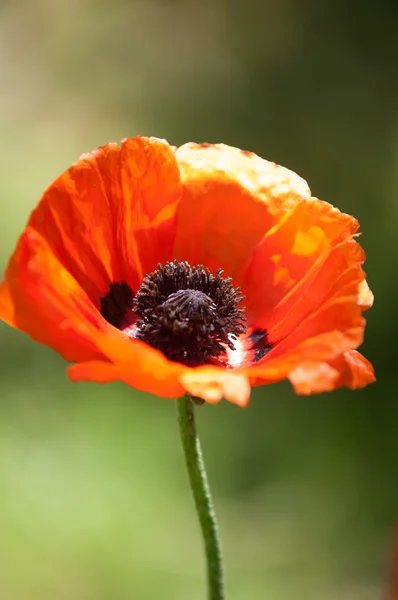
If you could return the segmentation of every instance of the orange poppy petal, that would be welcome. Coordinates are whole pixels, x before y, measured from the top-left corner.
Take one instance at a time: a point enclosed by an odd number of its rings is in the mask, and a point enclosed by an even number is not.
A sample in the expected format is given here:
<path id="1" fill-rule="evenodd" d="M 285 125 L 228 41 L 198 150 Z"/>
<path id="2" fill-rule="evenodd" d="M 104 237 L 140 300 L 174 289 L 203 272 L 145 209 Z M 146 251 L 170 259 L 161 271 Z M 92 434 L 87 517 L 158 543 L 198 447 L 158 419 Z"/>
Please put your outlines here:
<path id="1" fill-rule="evenodd" d="M 358 301 L 363 310 L 367 310 L 372 306 L 374 301 L 374 297 L 365 279 L 360 283 L 359 290 L 359 296 Z"/>
<path id="2" fill-rule="evenodd" d="M 304 362 L 289 373 L 289 378 L 297 394 L 308 395 L 327 391 L 331 391 L 340 387 L 347 387 L 350 389 L 356 389 L 361 388 L 375 381 L 374 371 L 372 366 L 358 351 L 351 350 L 328 362 Z"/>
<path id="3" fill-rule="evenodd" d="M 67 360 L 79 361 L 101 357 L 102 353 L 93 340 L 94 334 L 103 329 L 107 325 L 87 295 L 53 254 L 47 243 L 37 231 L 28 227 L 18 242 L 17 248 L 8 266 L 4 282 L 0 285 L 0 318 L 10 325 L 23 331 L 37 341 L 53 348 Z"/>
<path id="4" fill-rule="evenodd" d="M 250 266 L 242 276 L 242 290 L 246 297 L 246 312 L 249 323 L 254 327 L 262 327 L 270 330 L 283 319 L 291 321 L 282 330 L 275 333 L 274 340 L 283 337 L 308 313 L 320 302 L 322 293 L 320 289 L 314 292 L 313 287 L 320 274 L 330 270 L 330 274 L 333 278 L 338 271 L 329 268 L 334 265 L 325 265 L 333 249 L 344 240 L 352 238 L 358 228 L 358 223 L 354 218 L 341 212 L 325 202 L 313 198 L 296 204 L 273 229 L 268 232 L 254 251 Z M 294 320 L 291 311 L 296 304 L 296 311 Z M 360 257 L 356 256 L 351 259 L 353 263 L 359 261 Z"/>
<path id="5" fill-rule="evenodd" d="M 227 275 L 234 277 L 249 263 L 253 251 L 266 232 L 275 225 L 291 207 L 304 198 L 310 198 L 310 191 L 305 181 L 291 171 L 260 158 L 254 154 L 221 144 L 215 145 L 190 143 L 179 148 L 175 153 L 180 169 L 183 188 L 183 195 L 177 211 L 178 225 L 174 248 L 174 256 L 180 260 L 187 260 L 191 265 L 204 264 L 213 272 L 222 267 Z"/>
<path id="6" fill-rule="evenodd" d="M 321 333 L 316 335 L 310 331 L 308 337 L 303 334 L 301 343 L 292 342 L 290 347 L 286 344 L 285 348 L 281 349 L 277 347 L 269 352 L 265 360 L 256 365 L 240 371 L 249 378 L 251 385 L 255 386 L 275 382 L 287 378 L 291 379 L 291 373 L 301 373 L 300 369 L 303 365 L 306 369 L 316 365 L 318 382 L 321 382 L 322 372 L 325 377 L 325 392 L 330 381 L 336 381 L 335 387 L 346 386 L 351 388 L 360 387 L 374 381 L 373 368 L 358 352 L 352 349 L 359 346 L 363 339 L 364 319 L 352 323 L 348 309 L 343 304 L 344 320 L 334 329 L 327 331 L 322 331 L 322 325 L 318 326 Z M 334 312 L 329 314 L 330 320 L 327 319 L 323 329 L 327 329 L 327 324 L 337 320 L 341 317 L 339 304 L 334 306 Z M 355 367 L 359 364 L 354 362 L 354 357 L 360 357 L 363 362 L 358 368 L 367 366 L 368 370 L 363 371 L 363 385 L 360 381 L 361 373 L 358 369 L 358 377 L 355 379 Z M 341 371 L 345 373 L 345 378 L 336 379 L 332 369 Z M 347 369 L 350 365 L 352 369 L 352 379 L 348 378 L 349 373 Z"/>
<path id="7" fill-rule="evenodd" d="M 284 352 L 286 347 L 291 347 L 298 344 L 314 335 L 329 331 L 337 330 L 344 333 L 354 327 L 359 327 L 363 333 L 364 321 L 361 315 L 364 308 L 360 302 L 360 290 L 364 275 L 361 265 L 364 257 L 363 250 L 354 240 L 347 240 L 335 248 L 329 255 L 320 268 L 316 268 L 303 279 L 294 291 L 292 295 L 281 302 L 265 322 L 269 325 L 269 334 L 272 341 L 277 343 L 276 353 Z M 358 338 L 357 345 L 363 340 Z"/>
<path id="8" fill-rule="evenodd" d="M 111 282 L 125 280 L 136 290 L 139 285 L 143 275 L 154 268 L 159 260 L 171 257 L 171 249 L 176 226 L 175 209 L 181 190 L 178 167 L 172 149 L 165 141 L 138 137 L 124 140 L 121 147 L 117 144 L 111 143 L 84 155 L 56 180 L 47 190 L 30 218 L 28 226 L 38 231 L 48 242 L 53 253 L 96 303 L 107 291 Z"/>
<path id="9" fill-rule="evenodd" d="M 324 372 L 327 381 L 327 372 L 331 373 L 331 361 L 362 344 L 365 322 L 362 316 L 363 307 L 361 301 L 365 287 L 363 286 L 364 276 L 360 263 L 363 258 L 363 251 L 353 239 L 348 239 L 340 244 L 331 252 L 321 268 L 315 271 L 315 275 L 302 293 L 296 296 L 296 301 L 284 311 L 278 311 L 278 307 L 274 310 L 280 321 L 270 327 L 270 337 L 275 345 L 261 361 L 247 371 L 253 384 L 257 385 L 286 378 L 303 364 L 318 364 L 318 373 Z M 366 291 L 365 298 L 370 302 L 370 294 Z M 319 370 L 321 363 L 324 363 L 323 371 Z M 285 336 L 278 338 L 278 333 Z"/>
<path id="10" fill-rule="evenodd" d="M 108 196 L 112 212 L 116 225 L 116 245 L 123 270 L 127 274 L 126 279 L 132 286 L 135 291 L 140 284 L 144 276 L 156 269 L 159 262 L 163 263 L 174 258 L 172 251 L 177 225 L 176 209 L 181 196 L 181 185 L 179 169 L 175 158 L 173 149 L 166 141 L 155 138 L 136 137 L 123 140 L 120 156 L 120 180 L 121 192 L 117 193 L 118 184 L 111 172 L 107 181 Z M 131 270 L 132 264 L 136 266 L 137 279 L 133 282 Z M 100 167 L 103 162 L 99 159 Z"/>
<path id="11" fill-rule="evenodd" d="M 185 390 L 194 396 L 201 398 L 209 403 L 217 403 L 223 398 L 244 408 L 248 404 L 250 396 L 250 385 L 246 376 L 240 373 L 231 371 L 227 371 L 220 368 L 209 366 L 205 366 L 190 370 L 181 375 L 180 380 Z"/>
<path id="12" fill-rule="evenodd" d="M 130 386 L 141 391 L 149 393 L 165 398 L 176 398 L 180 396 L 184 393 L 184 388 L 179 380 L 180 371 L 185 368 L 181 366 L 175 368 L 169 365 L 167 369 L 153 370 L 148 370 L 146 364 L 143 370 L 141 363 L 138 367 L 134 364 L 120 366 L 109 362 L 99 361 L 90 361 L 73 365 L 68 368 L 68 375 L 73 382 L 90 381 L 104 384 L 117 381 L 121 381 Z"/>
<path id="13" fill-rule="evenodd" d="M 29 220 L 28 227 L 37 231 L 49 243 L 50 251 L 76 280 L 92 299 L 106 292 L 110 281 L 120 280 L 120 273 L 113 233 L 113 222 L 101 172 L 96 165 L 95 154 L 107 154 L 108 164 L 115 164 L 120 150 L 118 144 L 109 144 L 93 153 L 84 155 L 50 185 Z"/>

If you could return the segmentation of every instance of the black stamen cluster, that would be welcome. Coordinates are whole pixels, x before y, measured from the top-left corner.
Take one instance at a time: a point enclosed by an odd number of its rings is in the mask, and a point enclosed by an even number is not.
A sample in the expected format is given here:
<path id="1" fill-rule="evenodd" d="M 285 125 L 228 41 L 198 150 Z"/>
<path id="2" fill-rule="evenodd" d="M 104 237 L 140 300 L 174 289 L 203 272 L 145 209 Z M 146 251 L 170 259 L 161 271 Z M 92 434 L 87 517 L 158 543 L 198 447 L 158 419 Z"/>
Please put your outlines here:
<path id="1" fill-rule="evenodd" d="M 158 265 L 158 269 L 145 277 L 134 299 L 132 308 L 138 317 L 136 324 L 136 337 L 162 351 L 169 359 L 191 365 L 207 364 L 226 352 L 226 347 L 234 349 L 233 341 L 246 331 L 244 309 L 236 308 L 243 298 L 239 288 L 234 288 L 231 283 L 231 278 L 223 278 L 221 269 L 214 275 L 202 265 L 193 268 L 186 262 L 176 261 Z"/>

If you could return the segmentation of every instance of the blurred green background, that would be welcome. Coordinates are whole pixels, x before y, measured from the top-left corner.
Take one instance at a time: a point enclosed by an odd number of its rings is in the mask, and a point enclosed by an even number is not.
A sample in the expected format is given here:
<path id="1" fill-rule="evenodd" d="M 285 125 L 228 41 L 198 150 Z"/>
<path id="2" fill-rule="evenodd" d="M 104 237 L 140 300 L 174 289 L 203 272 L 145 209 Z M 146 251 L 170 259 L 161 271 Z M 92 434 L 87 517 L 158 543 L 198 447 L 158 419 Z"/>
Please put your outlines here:
<path id="1" fill-rule="evenodd" d="M 138 134 L 156 135 L 178 145 L 190 140 L 227 143 L 250 150 L 293 169 L 307 179 L 314 194 L 357 216 L 361 223 L 368 278 L 377 300 L 369 314 L 363 353 L 374 363 L 379 382 L 360 392 L 340 391 L 315 397 L 296 397 L 287 382 L 255 390 L 246 412 L 226 403 L 199 409 L 199 422 L 224 542 L 229 600 L 371 600 L 383 596 L 392 534 L 398 522 L 398 405 L 396 395 L 397 289 L 398 145 L 397 6 L 392 2 L 358 2 L 299 0 L 147 0 L 135 1 L 54 0 L 2 1 L 0 7 L 0 209 L 0 264 L 2 271 L 30 212 L 49 183 L 82 153 L 106 142 Z M 119 600 L 143 599 L 204 600 L 205 578 L 201 542 L 180 451 L 173 403 L 138 393 L 123 386 L 72 385 L 65 377 L 65 364 L 58 356 L 5 326 L 0 327 L 0 598 L 6 600 Z"/>

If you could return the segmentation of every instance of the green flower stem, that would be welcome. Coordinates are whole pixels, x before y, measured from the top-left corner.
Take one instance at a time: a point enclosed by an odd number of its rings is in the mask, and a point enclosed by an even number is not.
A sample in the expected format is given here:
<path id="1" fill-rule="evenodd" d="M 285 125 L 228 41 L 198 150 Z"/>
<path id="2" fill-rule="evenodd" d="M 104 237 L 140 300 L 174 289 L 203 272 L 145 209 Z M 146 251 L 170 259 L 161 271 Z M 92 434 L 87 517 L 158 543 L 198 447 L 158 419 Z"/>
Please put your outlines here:
<path id="1" fill-rule="evenodd" d="M 178 419 L 181 439 L 191 487 L 203 535 L 207 563 L 208 583 L 208 600 L 225 600 L 224 591 L 221 547 L 216 519 L 207 476 L 203 459 L 200 442 L 196 429 L 194 414 L 194 403 L 191 395 L 187 394 L 178 399 Z"/>

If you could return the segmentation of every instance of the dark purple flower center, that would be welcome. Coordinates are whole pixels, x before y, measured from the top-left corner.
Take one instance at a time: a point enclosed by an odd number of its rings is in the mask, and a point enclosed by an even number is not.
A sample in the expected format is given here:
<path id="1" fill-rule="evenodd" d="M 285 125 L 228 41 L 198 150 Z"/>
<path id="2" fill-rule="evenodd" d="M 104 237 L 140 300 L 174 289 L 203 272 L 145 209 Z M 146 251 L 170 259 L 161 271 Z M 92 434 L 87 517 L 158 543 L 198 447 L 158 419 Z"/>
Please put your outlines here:
<path id="1" fill-rule="evenodd" d="M 230 278 L 223 278 L 221 269 L 214 275 L 204 266 L 191 267 L 187 262 L 174 261 L 167 263 L 145 277 L 133 303 L 133 309 L 138 318 L 136 323 L 137 329 L 136 337 L 150 344 L 164 353 L 169 359 L 191 365 L 205 364 L 226 354 L 227 348 L 234 349 L 234 341 L 246 331 L 244 309 L 237 308 L 243 298 L 239 288 L 233 288 Z"/>
<path id="2" fill-rule="evenodd" d="M 244 298 L 239 288 L 233 288 L 231 278 L 223 278 L 221 269 L 214 275 L 202 265 L 192 267 L 186 262 L 173 261 L 167 263 L 145 276 L 136 295 L 126 282 L 112 283 L 108 292 L 101 300 L 101 313 L 107 321 L 120 329 L 128 331 L 131 336 L 147 343 L 164 353 L 169 359 L 192 366 L 221 362 L 225 363 L 228 351 L 234 351 L 237 339 L 246 332 L 246 321 L 243 308 L 237 308 Z M 257 362 L 266 354 L 270 347 L 266 330 L 256 329 L 249 334 L 246 346 L 251 362 Z"/>

